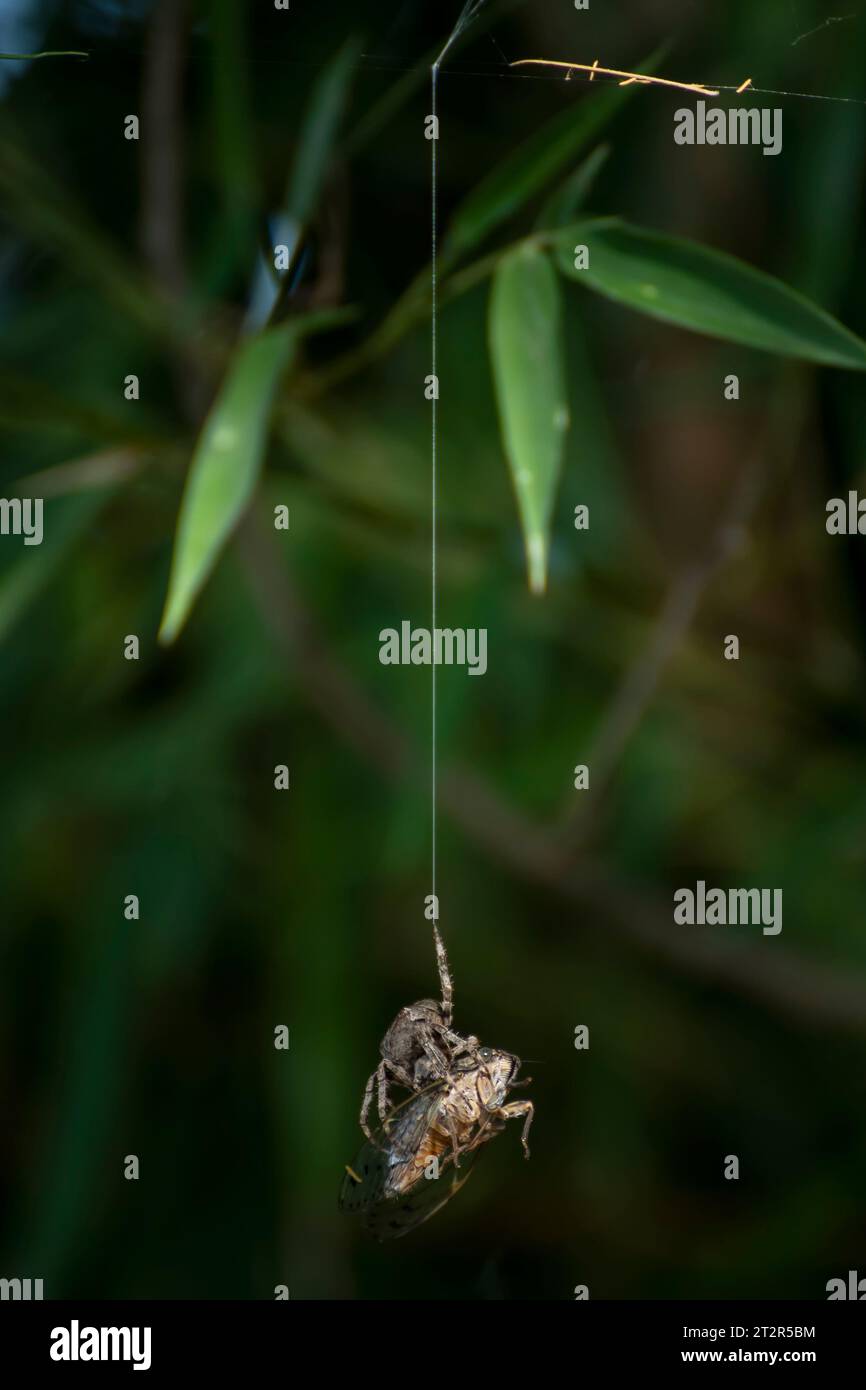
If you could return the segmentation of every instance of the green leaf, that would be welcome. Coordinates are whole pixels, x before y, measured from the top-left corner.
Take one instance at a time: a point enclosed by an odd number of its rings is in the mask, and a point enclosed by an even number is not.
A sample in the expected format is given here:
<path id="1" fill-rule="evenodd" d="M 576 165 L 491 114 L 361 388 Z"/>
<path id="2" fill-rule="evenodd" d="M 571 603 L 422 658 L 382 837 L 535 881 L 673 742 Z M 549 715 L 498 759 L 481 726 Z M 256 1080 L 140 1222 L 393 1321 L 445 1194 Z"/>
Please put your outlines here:
<path id="1" fill-rule="evenodd" d="M 599 145 L 545 202 L 536 221 L 536 229 L 541 231 L 563 227 L 572 222 L 576 214 L 583 206 L 610 151 L 610 145 Z"/>
<path id="2" fill-rule="evenodd" d="M 215 566 L 219 554 L 250 501 L 260 473 L 274 392 L 303 335 L 342 320 L 344 315 L 337 311 L 307 316 L 261 333 L 242 342 L 198 440 L 180 508 L 167 598 L 159 633 L 160 642 L 169 643 L 178 635 L 201 588 Z"/>
<path id="3" fill-rule="evenodd" d="M 516 492 L 525 545 L 530 588 L 535 593 L 542 593 L 546 585 L 550 522 L 562 462 L 565 431 L 569 424 L 563 363 L 560 291 L 555 271 L 545 252 L 529 243 L 502 259 L 493 279 L 489 312 L 490 352 L 503 441 Z"/>
<path id="4" fill-rule="evenodd" d="M 305 224 L 315 208 L 323 181 L 328 174 L 331 154 L 346 104 L 350 82 L 359 54 L 359 40 L 350 37 L 326 67 L 315 85 L 302 127 L 286 200 L 286 211 L 300 224 Z"/>
<path id="5" fill-rule="evenodd" d="M 640 312 L 696 332 L 810 362 L 853 369 L 866 369 L 866 344 L 809 299 L 774 278 L 731 256 L 700 244 L 633 227 L 616 219 L 589 221 L 558 240 L 557 257 L 562 272 L 578 282 Z M 581 270 L 574 266 L 574 247 L 581 242 L 589 248 L 589 267 Z"/>
<path id="6" fill-rule="evenodd" d="M 447 262 L 461 256 L 486 239 L 501 223 L 514 215 L 594 139 L 638 89 L 639 83 L 625 86 L 607 86 L 591 90 L 525 141 L 489 173 L 457 209 L 443 247 L 443 260 Z M 659 58 L 660 49 L 637 71 L 650 74 Z"/>

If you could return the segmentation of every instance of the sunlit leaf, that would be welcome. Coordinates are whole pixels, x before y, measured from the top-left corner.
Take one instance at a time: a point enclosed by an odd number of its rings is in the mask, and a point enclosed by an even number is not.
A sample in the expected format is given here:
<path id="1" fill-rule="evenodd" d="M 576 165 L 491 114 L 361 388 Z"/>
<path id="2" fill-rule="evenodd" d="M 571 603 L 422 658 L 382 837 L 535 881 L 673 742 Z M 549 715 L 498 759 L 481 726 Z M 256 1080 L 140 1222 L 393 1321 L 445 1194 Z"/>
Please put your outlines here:
<path id="1" fill-rule="evenodd" d="M 530 587 L 535 594 L 543 591 L 546 584 L 550 523 L 563 456 L 564 433 L 568 426 L 567 396 L 563 366 L 560 294 L 556 274 L 545 252 L 527 244 L 502 260 L 495 274 L 491 294 L 489 324 L 490 351 L 504 446 L 513 478 L 524 537 Z"/>
<path id="2" fill-rule="evenodd" d="M 866 344 L 808 298 L 762 271 L 727 254 L 699 244 L 631 226 L 614 218 L 586 222 L 558 240 L 557 259 L 564 273 L 581 284 L 645 314 L 709 336 L 816 363 L 866 370 Z M 588 247 L 589 265 L 584 269 L 575 268 L 575 247 L 581 243 Z"/>
<path id="3" fill-rule="evenodd" d="M 168 592 L 159 635 L 161 642 L 170 643 L 180 631 L 199 592 L 211 572 L 222 549 L 250 501 L 260 473 L 275 390 L 294 353 L 302 335 L 343 319 L 339 313 L 321 313 L 281 325 L 242 342 L 202 431 L 191 464 L 179 514 Z"/>

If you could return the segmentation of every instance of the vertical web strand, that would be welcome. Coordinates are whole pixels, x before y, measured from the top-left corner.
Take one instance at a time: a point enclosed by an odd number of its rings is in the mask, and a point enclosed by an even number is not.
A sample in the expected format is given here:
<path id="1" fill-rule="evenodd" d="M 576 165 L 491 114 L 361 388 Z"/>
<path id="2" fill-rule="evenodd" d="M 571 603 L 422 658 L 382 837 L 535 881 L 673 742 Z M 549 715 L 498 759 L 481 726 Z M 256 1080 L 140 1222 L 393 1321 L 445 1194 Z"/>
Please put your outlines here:
<path id="1" fill-rule="evenodd" d="M 437 411 L 438 399 L 437 336 L 437 286 L 438 266 L 437 207 L 438 83 L 439 67 L 447 47 L 432 68 L 431 79 L 431 104 L 433 119 L 433 137 L 431 144 L 431 370 L 434 380 L 433 385 L 431 423 L 431 700 L 431 894 L 436 895 L 437 763 L 437 737 L 435 636 L 437 617 Z"/>
<path id="2" fill-rule="evenodd" d="M 436 408 L 439 394 L 438 365 L 436 361 L 436 321 L 438 277 L 438 230 L 436 226 L 436 184 L 438 180 L 438 163 L 435 152 L 439 142 L 439 65 L 446 52 L 444 48 L 431 71 L 432 136 L 431 145 L 431 182 L 430 199 L 431 221 L 431 368 L 435 388 L 432 392 L 430 481 L 431 491 L 430 559 L 431 653 L 431 686 L 430 690 L 431 722 L 430 738 L 431 744 L 430 769 L 431 821 L 431 893 L 436 896 L 436 607 L 436 480 Z"/>
<path id="3" fill-rule="evenodd" d="M 450 48 L 485 5 L 488 0 L 467 0 L 450 36 L 431 69 L 431 112 L 433 119 L 431 150 L 431 371 L 434 379 L 431 406 L 431 765 L 431 892 L 435 899 L 437 892 L 437 694 L 435 637 L 437 622 L 437 425 L 438 393 L 437 330 L 438 308 L 438 85 L 440 67 Z"/>

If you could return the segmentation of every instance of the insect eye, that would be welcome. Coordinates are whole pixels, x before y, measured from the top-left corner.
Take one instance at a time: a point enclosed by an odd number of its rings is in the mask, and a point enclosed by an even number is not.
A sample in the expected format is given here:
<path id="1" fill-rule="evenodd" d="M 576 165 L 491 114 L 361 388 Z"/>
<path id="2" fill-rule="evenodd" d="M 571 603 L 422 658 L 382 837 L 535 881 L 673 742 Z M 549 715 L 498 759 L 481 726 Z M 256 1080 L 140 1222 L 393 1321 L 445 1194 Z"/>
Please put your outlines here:
<path id="1" fill-rule="evenodd" d="M 487 1061 L 492 1058 L 493 1052 L 491 1047 L 480 1047 L 478 1055 L 483 1061 Z"/>

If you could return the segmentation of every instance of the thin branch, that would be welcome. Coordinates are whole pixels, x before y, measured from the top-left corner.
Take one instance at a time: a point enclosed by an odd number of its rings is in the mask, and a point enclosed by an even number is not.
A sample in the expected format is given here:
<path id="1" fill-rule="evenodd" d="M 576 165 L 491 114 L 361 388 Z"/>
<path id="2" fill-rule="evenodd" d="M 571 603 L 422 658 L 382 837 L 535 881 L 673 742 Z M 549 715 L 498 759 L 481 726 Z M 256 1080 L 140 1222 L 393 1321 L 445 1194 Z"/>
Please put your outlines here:
<path id="1" fill-rule="evenodd" d="M 44 50 L 37 52 L 24 53 L 4 52 L 0 53 L 0 60 L 28 61 L 54 57 L 70 57 L 89 58 L 89 51 L 69 50 Z"/>
<path id="2" fill-rule="evenodd" d="M 586 757 L 581 759 L 590 770 L 590 790 L 580 798 L 577 810 L 566 816 L 563 840 L 581 844 L 591 823 L 597 818 L 599 803 L 608 789 L 627 746 L 653 700 L 663 674 L 693 622 L 702 599 L 712 580 L 742 545 L 745 525 L 753 512 L 766 475 L 763 465 L 745 469 L 719 524 L 710 537 L 704 555 L 672 580 L 642 656 L 625 674 Z"/>
<path id="3" fill-rule="evenodd" d="M 563 818 L 557 835 L 562 846 L 581 847 L 591 826 L 598 819 L 599 809 L 629 743 L 651 705 L 664 672 L 692 624 L 709 585 L 742 544 L 746 529 L 777 460 L 790 457 L 805 415 L 807 394 L 801 365 L 787 366 L 770 400 L 766 427 L 734 486 L 717 525 L 711 532 L 704 555 L 676 576 L 671 583 L 642 656 L 624 676 L 586 757 L 580 759 L 590 770 L 590 789 Z"/>
<path id="4" fill-rule="evenodd" d="M 141 469 L 146 457 L 145 451 L 129 445 L 105 449 L 26 475 L 17 484 L 44 498 L 88 491 L 128 481 Z"/>
<path id="5" fill-rule="evenodd" d="M 272 535 L 252 511 L 238 531 L 238 545 L 252 590 L 264 617 L 280 647 L 302 673 L 307 695 L 362 759 L 371 760 L 390 778 L 405 776 L 410 764 L 409 745 L 398 731 L 394 730 L 330 654 L 286 577 Z"/>
<path id="6" fill-rule="evenodd" d="M 600 867 L 585 861 L 571 864 L 554 837 L 507 803 L 478 775 L 452 765 L 439 778 L 439 803 L 455 824 L 509 872 L 518 874 L 580 908 L 583 917 L 595 926 L 602 923 L 686 972 L 716 983 L 812 1026 L 866 1033 L 866 984 L 779 947 L 746 946 L 710 929 L 683 931 L 673 928 L 669 911 L 617 882 Z M 420 772 L 421 760 L 401 731 L 395 728 L 330 652 L 313 619 L 294 590 L 270 529 L 251 511 L 239 532 L 238 545 L 253 595 L 294 677 L 324 719 L 363 759 L 391 780 L 400 780 Z"/>
<path id="7" fill-rule="evenodd" d="M 341 356 L 327 366 L 302 378 L 292 392 L 305 401 L 314 400 L 364 370 L 389 353 L 406 333 L 426 319 L 430 311 L 430 269 L 429 265 L 413 279 L 388 313 L 360 346 Z M 440 304 L 448 303 L 474 288 L 492 275 L 503 258 L 524 248 L 549 246 L 568 233 L 568 227 L 549 231 L 535 232 L 483 257 L 452 273 L 440 286 Z"/>
<path id="8" fill-rule="evenodd" d="M 596 75 L 612 76 L 623 79 L 618 85 L 623 86 L 635 84 L 661 86 L 708 96 L 718 96 L 721 92 L 716 88 L 710 88 L 700 83 L 687 83 L 645 74 L 635 73 L 629 70 L 619 70 L 602 66 L 595 60 L 592 65 L 562 61 L 539 59 L 522 59 L 511 62 L 510 67 L 529 66 L 539 66 L 567 70 L 569 77 L 573 71 L 589 73 L 591 82 Z"/>

